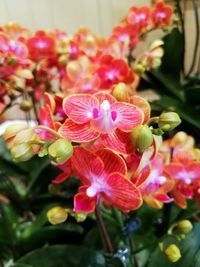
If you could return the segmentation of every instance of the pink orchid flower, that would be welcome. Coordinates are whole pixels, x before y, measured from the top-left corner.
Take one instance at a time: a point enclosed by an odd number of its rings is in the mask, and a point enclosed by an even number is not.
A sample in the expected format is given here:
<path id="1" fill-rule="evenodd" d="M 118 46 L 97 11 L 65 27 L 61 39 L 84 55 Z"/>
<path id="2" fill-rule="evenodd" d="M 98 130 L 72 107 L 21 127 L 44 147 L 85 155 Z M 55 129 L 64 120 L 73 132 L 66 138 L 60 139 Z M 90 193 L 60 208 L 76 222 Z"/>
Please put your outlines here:
<path id="1" fill-rule="evenodd" d="M 182 208 L 186 208 L 187 204 L 186 199 L 190 199 L 194 197 L 194 188 L 196 189 L 198 183 L 199 185 L 200 177 L 200 162 L 194 160 L 191 154 L 184 151 L 178 151 L 173 158 L 173 161 L 169 164 L 165 166 L 165 173 L 175 181 L 175 185 L 173 190 L 172 192 L 172 196 L 174 197 L 176 204 L 180 206 Z"/>
<path id="2" fill-rule="evenodd" d="M 137 125 L 142 123 L 144 118 L 143 112 L 137 107 L 129 103 L 117 102 L 117 100 L 109 94 L 102 93 L 98 93 L 94 95 L 81 94 L 70 96 L 64 99 L 63 104 L 63 108 L 68 117 L 59 130 L 59 133 L 69 140 L 80 143 L 93 141 L 100 137 L 101 137 L 102 143 L 109 148 L 125 153 L 125 149 L 122 147 L 121 143 L 125 141 L 126 142 L 127 137 L 124 136 L 133 129 Z"/>
<path id="3" fill-rule="evenodd" d="M 108 149 L 103 149 L 94 154 L 87 150 L 81 147 L 75 147 L 73 156 L 71 160 L 73 168 L 83 184 L 80 188 L 78 193 L 74 196 L 74 210 L 77 212 L 83 212 L 90 213 L 94 211 L 97 204 L 101 198 L 107 203 L 112 205 L 120 209 L 125 212 L 133 210 L 139 208 L 142 203 L 141 195 L 139 191 L 135 185 L 125 177 L 126 171 L 126 167 L 125 163 L 122 158 L 110 150 Z"/>

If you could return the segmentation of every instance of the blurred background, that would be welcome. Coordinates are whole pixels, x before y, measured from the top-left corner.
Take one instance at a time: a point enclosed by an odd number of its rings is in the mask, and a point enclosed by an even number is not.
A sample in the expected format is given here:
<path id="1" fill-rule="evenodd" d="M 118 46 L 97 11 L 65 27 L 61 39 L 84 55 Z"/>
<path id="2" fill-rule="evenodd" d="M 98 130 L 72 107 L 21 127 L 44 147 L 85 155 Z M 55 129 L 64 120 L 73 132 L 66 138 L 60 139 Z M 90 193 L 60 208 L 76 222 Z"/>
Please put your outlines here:
<path id="1" fill-rule="evenodd" d="M 134 5 L 140 6 L 145 5 L 150 5 L 153 0 L 0 0 L 0 25 L 10 22 L 17 22 L 26 27 L 32 30 L 43 29 L 51 30 L 57 28 L 65 31 L 69 33 L 75 32 L 81 25 L 89 28 L 96 33 L 106 37 L 111 33 L 111 29 L 126 15 L 129 8 Z M 186 42 L 186 48 L 187 52 L 186 57 L 186 64 L 190 64 L 191 54 L 194 50 L 195 34 L 196 27 L 195 26 L 194 11 L 192 5 L 192 1 L 188 0 L 177 0 L 183 5 L 185 20 L 185 26 L 187 35 Z M 199 7 L 197 12 L 200 12 L 200 0 L 196 0 Z M 177 2 L 171 0 L 165 2 L 172 3 Z"/>

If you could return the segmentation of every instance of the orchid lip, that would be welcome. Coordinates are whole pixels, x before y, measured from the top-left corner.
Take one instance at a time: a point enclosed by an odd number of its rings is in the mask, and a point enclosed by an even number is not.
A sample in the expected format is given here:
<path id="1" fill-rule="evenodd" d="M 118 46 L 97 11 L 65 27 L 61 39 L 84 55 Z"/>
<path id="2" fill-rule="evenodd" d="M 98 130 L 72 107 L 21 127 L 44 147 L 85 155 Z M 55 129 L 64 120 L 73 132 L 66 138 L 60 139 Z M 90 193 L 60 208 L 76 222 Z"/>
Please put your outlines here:
<path id="1" fill-rule="evenodd" d="M 92 115 L 93 113 L 93 124 L 95 128 L 99 131 L 104 132 L 109 132 L 115 128 L 115 124 L 117 117 L 117 111 L 113 110 L 111 110 L 111 106 L 108 100 L 104 100 L 100 106 L 100 108 L 93 108 Z"/>

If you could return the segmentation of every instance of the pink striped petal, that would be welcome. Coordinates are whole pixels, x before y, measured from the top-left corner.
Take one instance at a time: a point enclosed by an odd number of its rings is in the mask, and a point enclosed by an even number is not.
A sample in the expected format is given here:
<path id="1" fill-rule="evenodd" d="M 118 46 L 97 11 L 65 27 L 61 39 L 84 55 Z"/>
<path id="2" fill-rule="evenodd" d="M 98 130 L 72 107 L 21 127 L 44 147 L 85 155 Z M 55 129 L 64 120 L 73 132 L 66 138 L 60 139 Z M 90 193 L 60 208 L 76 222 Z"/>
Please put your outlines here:
<path id="1" fill-rule="evenodd" d="M 116 129 L 116 130 L 109 133 L 110 134 L 105 134 L 101 136 L 101 141 L 104 146 L 113 150 L 116 152 L 118 152 L 123 154 L 127 154 L 133 152 L 133 149 L 129 134 L 123 132 L 118 129 Z"/>
<path id="2" fill-rule="evenodd" d="M 74 147 L 74 151 L 73 155 L 71 159 L 72 164 L 75 171 L 80 177 L 83 181 L 83 182 L 87 184 L 91 182 L 95 179 L 98 179 L 98 177 L 102 176 L 104 167 L 103 161 L 96 155 L 87 150 L 82 147 L 77 147 Z"/>
<path id="3" fill-rule="evenodd" d="M 110 104 L 113 104 L 117 102 L 117 100 L 111 95 L 107 93 L 98 92 L 100 93 L 96 93 L 95 96 L 99 101 L 100 104 L 103 103 L 104 100 L 108 100 Z"/>
<path id="4" fill-rule="evenodd" d="M 80 192 L 81 193 L 77 193 L 74 197 L 74 211 L 77 212 L 81 212 L 90 213 L 94 212 L 96 205 L 96 198 L 91 198 L 86 195 L 86 193 Z"/>
<path id="5" fill-rule="evenodd" d="M 116 127 L 122 130 L 123 131 L 130 131 L 136 126 L 143 123 L 144 117 L 144 113 L 137 107 L 133 105 L 126 103 L 121 103 L 120 102 L 112 104 L 111 108 L 111 112 L 114 111 L 116 111 L 117 115 L 115 122 L 116 122 Z"/>
<path id="6" fill-rule="evenodd" d="M 71 141 L 80 143 L 83 142 L 89 142 L 94 140 L 98 138 L 99 137 L 99 133 L 98 132 L 93 130 L 88 123 L 80 124 L 78 124 L 74 122 L 70 119 L 67 119 L 59 129 L 59 132 L 62 136 Z"/>
<path id="7" fill-rule="evenodd" d="M 94 96 L 85 94 L 81 94 L 77 95 L 73 95 L 68 97 L 63 100 L 63 109 L 70 119 L 79 124 L 82 124 L 90 121 L 93 117 L 93 108 L 99 108 L 99 104 L 98 100 Z"/>
<path id="8" fill-rule="evenodd" d="M 111 150 L 107 149 L 100 149 L 96 154 L 100 157 L 104 164 L 104 171 L 108 174 L 115 172 L 122 173 L 120 174 L 125 175 L 127 170 L 126 165 L 124 161 L 119 155 L 115 153 Z"/>
<path id="9" fill-rule="evenodd" d="M 118 173 L 112 173 L 107 179 L 107 183 L 109 187 L 109 190 L 108 190 L 103 193 L 101 193 L 104 199 L 109 203 L 123 211 L 126 212 L 137 209 L 141 206 L 142 202 L 142 198 L 140 193 L 136 186 L 127 179 L 122 175 Z"/>

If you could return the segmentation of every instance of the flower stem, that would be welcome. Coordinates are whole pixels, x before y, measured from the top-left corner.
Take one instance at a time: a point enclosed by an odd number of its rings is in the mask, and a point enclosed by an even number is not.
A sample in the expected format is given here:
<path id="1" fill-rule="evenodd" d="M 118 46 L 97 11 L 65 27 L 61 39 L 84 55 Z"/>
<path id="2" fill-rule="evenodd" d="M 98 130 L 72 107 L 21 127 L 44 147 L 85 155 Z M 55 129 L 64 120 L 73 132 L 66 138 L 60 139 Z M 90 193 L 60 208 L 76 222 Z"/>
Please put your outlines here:
<path id="1" fill-rule="evenodd" d="M 33 128 L 37 130 L 38 129 L 40 129 L 46 131 L 54 135 L 59 138 L 63 138 L 63 136 L 59 134 L 59 133 L 52 129 L 46 126 L 40 125 L 36 126 Z"/>
<path id="2" fill-rule="evenodd" d="M 112 244 L 108 233 L 104 222 L 102 217 L 101 212 L 98 206 L 97 206 L 95 211 L 96 217 L 98 224 L 101 234 L 103 240 L 107 251 L 108 253 L 113 254 L 114 252 L 113 246 Z"/>

